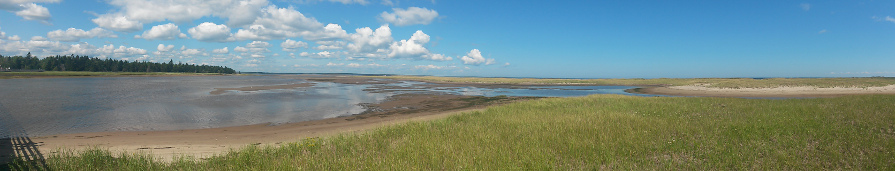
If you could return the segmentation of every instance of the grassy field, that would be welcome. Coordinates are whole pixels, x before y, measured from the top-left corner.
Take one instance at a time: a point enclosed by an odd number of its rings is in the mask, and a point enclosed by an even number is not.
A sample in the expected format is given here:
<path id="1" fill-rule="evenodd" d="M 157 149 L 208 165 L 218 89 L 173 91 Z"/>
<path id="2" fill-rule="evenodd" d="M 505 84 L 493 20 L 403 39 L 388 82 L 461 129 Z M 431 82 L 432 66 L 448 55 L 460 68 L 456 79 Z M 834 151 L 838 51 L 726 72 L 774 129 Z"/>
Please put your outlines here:
<path id="1" fill-rule="evenodd" d="M 895 84 L 895 78 L 887 77 L 870 77 L 848 78 L 777 78 L 763 79 L 741 78 L 684 78 L 678 79 L 668 78 L 646 79 L 548 79 L 526 78 L 492 78 L 470 77 L 446 77 L 424 76 L 368 76 L 375 78 L 382 78 L 404 80 L 410 80 L 443 83 L 462 83 L 485 84 L 580 84 L 607 85 L 654 85 L 673 86 L 703 84 L 712 84 L 708 87 L 731 88 L 759 88 L 782 87 L 810 86 L 822 88 L 835 87 L 871 87 L 891 85 Z"/>
<path id="2" fill-rule="evenodd" d="M 583 170 L 602 169 L 625 170 L 666 169 L 707 170 L 854 170 L 895 170 L 895 104 L 895 96 L 873 95 L 830 98 L 776 100 L 758 99 L 670 97 L 635 97 L 615 95 L 593 95 L 579 98 L 551 98 L 521 102 L 453 116 L 445 119 L 404 124 L 380 128 L 363 133 L 311 139 L 274 147 L 249 146 L 224 155 L 207 159 L 183 158 L 171 163 L 160 162 L 146 155 L 116 154 L 103 150 L 56 153 L 45 161 L 51 170 L 290 170 L 296 169 L 319 170 L 459 170 L 463 169 L 482 170 Z"/>
<path id="3" fill-rule="evenodd" d="M 182 76 L 191 75 L 223 75 L 216 73 L 178 73 L 156 72 L 100 72 L 78 71 L 46 71 L 44 72 L 0 72 L 0 79 L 19 78 L 46 77 L 71 77 L 94 76 L 175 76 L 184 75 Z"/>

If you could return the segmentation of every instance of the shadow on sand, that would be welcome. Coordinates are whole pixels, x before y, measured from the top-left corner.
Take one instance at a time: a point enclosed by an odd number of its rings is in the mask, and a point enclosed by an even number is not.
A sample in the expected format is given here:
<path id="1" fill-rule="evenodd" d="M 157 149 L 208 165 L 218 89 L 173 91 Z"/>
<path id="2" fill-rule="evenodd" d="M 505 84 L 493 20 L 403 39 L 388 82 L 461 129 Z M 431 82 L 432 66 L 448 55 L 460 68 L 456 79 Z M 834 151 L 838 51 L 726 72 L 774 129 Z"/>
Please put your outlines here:
<path id="1" fill-rule="evenodd" d="M 37 147 L 39 144 L 34 142 L 30 139 L 22 126 L 18 122 L 18 121 L 9 114 L 4 111 L 2 104 L 0 104 L 0 171 L 5 170 L 48 170 L 43 154 L 39 151 Z"/>

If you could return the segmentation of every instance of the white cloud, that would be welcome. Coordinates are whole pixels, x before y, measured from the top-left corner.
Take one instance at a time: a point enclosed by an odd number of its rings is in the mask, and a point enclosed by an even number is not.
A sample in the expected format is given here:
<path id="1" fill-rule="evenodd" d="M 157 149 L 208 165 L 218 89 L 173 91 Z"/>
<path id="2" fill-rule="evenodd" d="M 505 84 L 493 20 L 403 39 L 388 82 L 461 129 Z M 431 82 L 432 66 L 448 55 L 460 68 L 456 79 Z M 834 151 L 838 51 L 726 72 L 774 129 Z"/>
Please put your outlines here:
<path id="1" fill-rule="evenodd" d="M 304 48 L 308 47 L 308 43 L 301 41 L 296 41 L 289 39 L 287 39 L 287 40 L 281 43 L 282 50 L 287 51 L 293 51 L 298 49 L 299 48 Z"/>
<path id="2" fill-rule="evenodd" d="M 179 27 L 172 23 L 154 26 L 149 30 L 144 32 L 141 37 L 145 39 L 152 40 L 172 40 L 178 38 L 187 38 L 186 34 L 180 32 Z"/>
<path id="3" fill-rule="evenodd" d="M 225 54 L 229 53 L 229 51 L 227 47 L 225 47 L 221 49 L 215 49 L 211 52 L 215 53 L 220 54 Z"/>
<path id="4" fill-rule="evenodd" d="M 30 3 L 26 4 L 22 4 L 20 5 L 23 9 L 15 12 L 16 15 L 22 17 L 27 20 L 37 20 L 42 22 L 46 24 L 49 24 L 50 19 L 51 15 L 48 9 L 42 6 L 38 5 L 34 3 Z"/>
<path id="5" fill-rule="evenodd" d="M 447 67 L 441 66 L 431 65 L 431 64 L 429 65 L 418 65 L 413 67 L 416 69 L 422 69 L 426 70 L 433 69 L 443 69 Z"/>
<path id="6" fill-rule="evenodd" d="M 494 59 L 489 58 L 487 59 L 482 56 L 480 51 L 477 49 L 473 49 L 466 55 L 468 56 L 464 56 L 460 59 L 465 63 L 463 64 L 472 65 L 478 65 L 482 64 L 489 65 L 494 63 Z"/>
<path id="7" fill-rule="evenodd" d="M 195 55 L 202 54 L 202 51 L 198 49 L 186 49 L 182 51 L 181 50 L 181 54 L 187 56 L 193 56 Z"/>
<path id="8" fill-rule="evenodd" d="M 391 53 L 389 53 L 388 57 L 418 57 L 429 54 L 429 50 L 422 46 L 430 40 L 430 36 L 424 33 L 420 30 L 418 30 L 412 35 L 410 39 L 392 43 L 390 47 Z"/>
<path id="9" fill-rule="evenodd" d="M 442 54 L 429 54 L 421 56 L 424 59 L 440 61 L 446 61 L 453 60 L 453 58 L 452 57 L 448 57 Z"/>
<path id="10" fill-rule="evenodd" d="M 436 18 L 438 17 L 438 13 L 434 10 L 430 10 L 426 8 L 412 7 L 406 9 L 392 8 L 394 13 L 382 12 L 379 17 L 382 21 L 394 24 L 399 26 L 403 26 L 419 24 L 426 25 L 432 22 Z"/>
<path id="11" fill-rule="evenodd" d="M 319 58 L 327 58 L 334 57 L 335 53 L 334 53 L 327 51 L 324 51 L 316 53 L 316 56 Z"/>
<path id="12" fill-rule="evenodd" d="M 376 52 L 380 49 L 386 48 L 393 40 L 391 35 L 391 31 L 388 25 L 383 25 L 374 31 L 368 27 L 360 28 L 356 29 L 356 33 L 349 36 L 349 40 L 353 43 L 348 44 L 347 48 L 352 52 L 359 53 L 369 53 Z"/>
<path id="13" fill-rule="evenodd" d="M 224 0 L 212 1 L 190 0 L 177 1 L 167 0 L 110 0 L 108 3 L 113 6 L 117 6 L 119 10 L 114 13 L 109 13 L 115 16 L 125 16 L 130 19 L 141 22 L 146 23 L 158 22 L 167 20 L 179 23 L 183 23 L 188 22 L 208 16 L 215 16 L 228 19 L 227 23 L 231 26 L 241 26 L 249 24 L 261 15 L 260 9 L 270 3 L 266 0 Z"/>
<path id="14" fill-rule="evenodd" d="M 234 48 L 234 51 L 241 52 L 246 52 L 250 51 L 248 49 L 243 47 L 238 46 Z"/>
<path id="15" fill-rule="evenodd" d="M 889 17 L 891 16 L 886 16 L 884 20 L 886 21 L 895 22 L 895 18 Z"/>
<path id="16" fill-rule="evenodd" d="M 355 63 L 351 63 L 345 66 L 349 67 L 359 67 L 362 65 Z"/>
<path id="17" fill-rule="evenodd" d="M 10 12 L 27 20 L 36 20 L 41 22 L 45 24 L 50 24 L 51 15 L 48 9 L 35 3 L 55 3 L 60 1 L 58 0 L 5 0 L 0 2 L 0 10 L 4 10 Z"/>
<path id="18" fill-rule="evenodd" d="M 304 36 L 305 39 L 310 40 L 323 40 L 344 39 L 348 37 L 347 31 L 343 30 L 341 26 L 337 24 L 327 24 L 323 29 L 321 32 L 312 33 Z"/>
<path id="19" fill-rule="evenodd" d="M 818 34 L 822 34 L 828 32 L 828 30 L 824 29 L 820 31 L 819 30 Z"/>
<path id="20" fill-rule="evenodd" d="M 165 46 L 164 44 L 159 44 L 157 47 L 157 51 L 164 52 L 171 51 L 174 47 L 174 45 L 169 45 Z"/>
<path id="21" fill-rule="evenodd" d="M 47 37 L 54 40 L 66 42 L 77 42 L 81 40 L 79 39 L 100 38 L 106 37 L 113 38 L 117 38 L 117 35 L 116 35 L 110 31 L 100 28 L 95 28 L 88 31 L 81 30 L 81 29 L 70 28 L 64 31 L 62 30 L 58 30 L 52 31 L 47 33 Z"/>
<path id="22" fill-rule="evenodd" d="M 800 7 L 805 11 L 809 11 L 811 8 L 811 4 L 807 3 L 804 3 L 800 4 Z"/>
<path id="23" fill-rule="evenodd" d="M 318 50 L 334 50 L 343 49 L 347 44 L 347 42 L 341 41 L 318 41 L 314 43 L 318 44 L 318 46 L 314 47 L 313 48 L 313 49 Z"/>
<path id="24" fill-rule="evenodd" d="M 345 64 L 343 63 L 334 63 L 330 62 L 325 65 L 327 66 L 341 66 Z"/>
<path id="25" fill-rule="evenodd" d="M 141 22 L 128 19 L 126 16 L 101 15 L 97 18 L 92 20 L 94 23 L 103 28 L 121 32 L 133 32 L 138 31 L 143 29 L 143 25 Z"/>
<path id="26" fill-rule="evenodd" d="M 189 29 L 188 32 L 194 38 L 200 41 L 207 42 L 229 42 L 236 40 L 232 36 L 231 29 L 227 26 L 223 24 L 219 25 L 209 22 L 205 22 L 197 26 Z"/>
<path id="27" fill-rule="evenodd" d="M 309 18 L 305 16 L 291 7 L 287 8 L 278 8 L 272 5 L 262 10 L 262 16 L 257 19 L 247 28 L 238 30 L 234 37 L 238 40 L 263 40 L 282 39 L 290 37 L 295 37 L 313 34 L 324 29 L 323 24 L 313 18 Z"/>

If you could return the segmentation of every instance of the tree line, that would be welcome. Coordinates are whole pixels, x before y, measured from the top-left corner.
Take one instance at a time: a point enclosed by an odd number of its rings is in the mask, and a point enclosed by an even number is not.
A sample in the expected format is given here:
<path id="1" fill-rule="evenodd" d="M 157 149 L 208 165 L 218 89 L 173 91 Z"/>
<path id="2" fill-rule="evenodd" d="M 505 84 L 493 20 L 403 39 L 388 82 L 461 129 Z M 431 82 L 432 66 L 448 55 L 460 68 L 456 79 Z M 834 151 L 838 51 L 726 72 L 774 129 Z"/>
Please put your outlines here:
<path id="1" fill-rule="evenodd" d="M 4 56 L 0 55 L 0 71 L 5 70 L 34 70 L 57 71 L 83 71 L 106 72 L 183 72 L 206 73 L 219 73 L 232 74 L 237 71 L 225 66 L 214 66 L 204 65 L 186 64 L 179 62 L 175 64 L 172 59 L 166 63 L 157 63 L 145 61 L 137 61 L 131 62 L 124 60 L 118 60 L 109 58 L 105 59 L 93 58 L 86 56 L 78 56 L 74 55 L 64 56 L 51 56 L 41 59 L 34 57 L 29 53 L 25 56 Z"/>

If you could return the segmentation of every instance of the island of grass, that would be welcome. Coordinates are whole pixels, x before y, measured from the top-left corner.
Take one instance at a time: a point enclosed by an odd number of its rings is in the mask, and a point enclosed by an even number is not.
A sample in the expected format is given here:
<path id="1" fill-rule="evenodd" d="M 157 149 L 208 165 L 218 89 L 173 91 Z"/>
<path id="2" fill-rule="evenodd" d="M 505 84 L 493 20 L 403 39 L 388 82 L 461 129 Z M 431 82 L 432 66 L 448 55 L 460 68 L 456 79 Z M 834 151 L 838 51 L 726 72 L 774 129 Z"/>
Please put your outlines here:
<path id="1" fill-rule="evenodd" d="M 587 97 L 538 99 L 512 103 L 471 112 L 464 112 L 442 119 L 409 122 L 355 133 L 345 133 L 332 136 L 305 139 L 280 145 L 251 145 L 217 156 L 200 159 L 186 156 L 167 162 L 146 153 L 115 152 L 99 148 L 82 151 L 63 150 L 49 155 L 45 163 L 18 161 L 11 164 L 12 168 L 48 168 L 52 170 L 76 170 L 86 168 L 105 170 L 331 170 L 365 169 L 386 170 L 458 170 L 462 169 L 483 170 L 511 169 L 516 170 L 587 170 L 606 169 L 619 170 L 672 169 L 703 170 L 822 170 L 845 169 L 890 170 L 895 167 L 895 95 L 846 95 L 840 97 L 778 100 L 706 97 L 638 97 L 615 95 L 592 95 Z M 893 84 L 891 78 L 833 78 L 829 79 L 770 79 L 774 83 L 760 82 L 761 86 L 749 84 L 761 80 L 743 79 L 702 79 L 614 80 L 610 83 L 594 83 L 598 80 L 583 80 L 581 84 L 648 85 L 681 85 L 709 84 L 716 86 L 726 80 L 733 82 L 725 88 L 777 88 L 782 86 L 853 87 L 883 87 Z M 511 79 L 501 82 L 491 80 L 490 84 L 548 84 Z M 558 80 L 556 84 L 580 80 Z M 485 84 L 487 78 L 473 84 Z M 445 80 L 458 78 L 435 78 Z"/>

